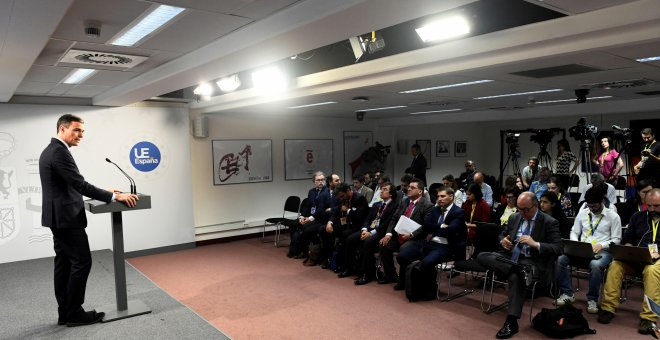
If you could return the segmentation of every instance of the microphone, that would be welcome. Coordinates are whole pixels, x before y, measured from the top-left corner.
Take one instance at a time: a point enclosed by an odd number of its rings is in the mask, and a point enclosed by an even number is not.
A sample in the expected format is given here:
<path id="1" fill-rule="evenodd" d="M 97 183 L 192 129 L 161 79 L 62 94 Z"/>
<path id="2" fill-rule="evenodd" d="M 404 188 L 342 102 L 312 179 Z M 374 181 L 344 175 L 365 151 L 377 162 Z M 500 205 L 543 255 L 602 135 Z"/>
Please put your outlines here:
<path id="1" fill-rule="evenodd" d="M 629 128 L 621 128 L 620 126 L 616 125 L 612 125 L 611 128 L 615 130 L 620 131 L 626 133 L 624 132 L 628 132 L 633 131 Z"/>
<path id="2" fill-rule="evenodd" d="M 110 160 L 109 158 L 105 158 L 106 161 L 114 165 L 129 179 L 130 185 L 131 194 L 137 194 L 136 184 L 135 183 L 133 179 L 125 172 L 115 163 Z"/>

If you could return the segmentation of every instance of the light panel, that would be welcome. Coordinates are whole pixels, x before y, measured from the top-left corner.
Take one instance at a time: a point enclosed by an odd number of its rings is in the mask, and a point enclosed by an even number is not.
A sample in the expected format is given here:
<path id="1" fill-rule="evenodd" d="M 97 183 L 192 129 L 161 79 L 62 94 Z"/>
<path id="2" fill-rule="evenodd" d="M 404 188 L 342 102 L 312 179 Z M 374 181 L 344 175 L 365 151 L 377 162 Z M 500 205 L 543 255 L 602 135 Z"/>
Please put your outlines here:
<path id="1" fill-rule="evenodd" d="M 422 27 L 414 29 L 423 42 L 436 42 L 450 39 L 466 35 L 470 33 L 470 27 L 468 21 L 464 18 L 460 16 L 454 16 L 435 21 Z"/>
<path id="2" fill-rule="evenodd" d="M 323 102 L 310 104 L 288 107 L 290 109 L 304 108 L 309 107 L 319 106 L 333 104 L 337 103 L 333 101 L 329 101 L 327 102 Z"/>
<path id="3" fill-rule="evenodd" d="M 556 103 L 557 102 L 571 102 L 576 101 L 576 98 L 572 98 L 570 99 L 552 100 L 548 101 L 544 101 L 536 102 L 536 104 Z M 612 96 L 601 96 L 599 97 L 587 97 L 587 101 L 592 100 L 601 99 L 612 98 Z"/>
<path id="4" fill-rule="evenodd" d="M 160 5 L 147 11 L 145 16 L 135 24 L 129 26 L 120 32 L 119 36 L 109 41 L 109 44 L 121 46 L 133 46 L 155 31 L 157 30 L 183 12 L 186 9 L 179 7 L 164 5 Z"/>
<path id="5" fill-rule="evenodd" d="M 651 57 L 636 59 L 636 61 L 641 62 L 645 62 L 660 61 L 660 56 L 653 56 L 655 57 Z"/>
<path id="6" fill-rule="evenodd" d="M 463 109 L 447 109 L 443 110 L 427 111 L 419 112 L 415 112 L 409 113 L 412 115 L 425 114 L 430 113 L 434 113 L 451 112 L 460 111 Z"/>
<path id="7" fill-rule="evenodd" d="M 534 91 L 527 92 L 515 93 L 489 96 L 480 97 L 472 98 L 478 100 L 496 98 L 513 96 L 526 95 L 544 93 L 563 91 L 563 89 L 552 89 L 548 90 Z"/>
<path id="8" fill-rule="evenodd" d="M 234 74 L 234 75 L 227 77 L 222 78 L 218 81 L 216 83 L 220 90 L 224 92 L 231 92 L 237 89 L 241 84 L 240 80 L 237 74 Z"/>
<path id="9" fill-rule="evenodd" d="M 267 94 L 279 92 L 283 91 L 287 86 L 287 80 L 283 73 L 281 72 L 279 68 L 275 66 L 272 66 L 257 70 L 252 73 L 252 78 L 254 86 L 258 91 L 263 92 Z"/>
<path id="10" fill-rule="evenodd" d="M 383 107 L 379 108 L 365 109 L 361 109 L 357 111 L 365 111 L 363 112 L 370 111 L 387 110 L 389 109 L 404 108 L 408 106 L 393 106 L 391 107 Z"/>
<path id="11" fill-rule="evenodd" d="M 94 69 L 92 69 L 78 68 L 68 74 L 66 78 L 63 81 L 64 84 L 79 84 L 83 82 L 88 79 L 92 75 L 98 71 Z"/>
<path id="12" fill-rule="evenodd" d="M 436 86 L 427 88 L 416 89 L 403 91 L 399 92 L 399 93 L 403 94 L 407 94 L 428 91 L 442 89 L 456 87 L 473 85 L 492 82 L 494 80 L 480 80 L 476 81 L 468 82 L 452 84 Z"/>

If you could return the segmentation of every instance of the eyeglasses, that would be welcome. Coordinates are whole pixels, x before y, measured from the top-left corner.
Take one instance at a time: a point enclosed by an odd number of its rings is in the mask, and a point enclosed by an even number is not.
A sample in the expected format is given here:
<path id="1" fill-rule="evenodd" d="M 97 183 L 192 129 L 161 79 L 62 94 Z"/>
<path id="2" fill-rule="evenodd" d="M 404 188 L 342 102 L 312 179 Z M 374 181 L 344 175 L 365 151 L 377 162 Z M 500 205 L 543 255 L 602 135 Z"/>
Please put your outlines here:
<path id="1" fill-rule="evenodd" d="M 522 212 L 526 214 L 530 212 L 534 207 L 533 206 L 531 207 L 523 208 L 519 207 L 518 209 Z"/>
<path id="2" fill-rule="evenodd" d="M 517 197 L 513 196 L 506 196 L 506 199 L 509 200 L 513 200 Z"/>

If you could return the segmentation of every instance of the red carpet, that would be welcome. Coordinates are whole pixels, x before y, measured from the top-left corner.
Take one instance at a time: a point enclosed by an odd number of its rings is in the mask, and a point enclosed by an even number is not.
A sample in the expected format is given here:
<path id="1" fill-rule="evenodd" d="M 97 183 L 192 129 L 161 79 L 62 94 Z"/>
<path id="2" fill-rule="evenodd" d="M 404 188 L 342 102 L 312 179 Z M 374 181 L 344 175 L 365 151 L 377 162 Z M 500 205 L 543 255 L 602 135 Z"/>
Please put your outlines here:
<path id="1" fill-rule="evenodd" d="M 480 291 L 450 302 L 436 301 L 409 303 L 404 292 L 394 292 L 392 284 L 380 285 L 375 282 L 362 286 L 355 286 L 352 279 L 339 279 L 333 272 L 316 267 L 304 267 L 300 261 L 286 258 L 286 248 L 276 248 L 270 243 L 261 243 L 260 238 L 241 241 L 203 246 L 194 249 L 130 259 L 129 262 L 167 292 L 234 339 L 385 339 L 408 338 L 417 339 L 460 338 L 469 339 L 492 338 L 504 322 L 506 310 L 487 315 L 480 311 Z M 617 316 L 610 325 L 597 324 L 595 315 L 585 314 L 599 339 L 628 338 L 652 339 L 637 333 L 638 313 L 641 306 L 641 289 L 636 287 L 629 290 L 629 301 L 622 304 Z M 529 326 L 529 301 L 520 322 L 520 332 L 514 339 L 542 338 L 541 334 Z M 540 298 L 535 301 L 535 314 L 543 307 L 552 307 L 550 298 Z M 576 307 L 586 310 L 585 291 L 577 293 Z M 499 288 L 496 302 L 504 301 L 503 290 Z M 443 274 L 440 291 L 446 293 L 446 279 Z M 462 278 L 456 281 L 461 286 L 464 282 Z M 582 284 L 583 290 L 587 283 L 583 278 Z"/>

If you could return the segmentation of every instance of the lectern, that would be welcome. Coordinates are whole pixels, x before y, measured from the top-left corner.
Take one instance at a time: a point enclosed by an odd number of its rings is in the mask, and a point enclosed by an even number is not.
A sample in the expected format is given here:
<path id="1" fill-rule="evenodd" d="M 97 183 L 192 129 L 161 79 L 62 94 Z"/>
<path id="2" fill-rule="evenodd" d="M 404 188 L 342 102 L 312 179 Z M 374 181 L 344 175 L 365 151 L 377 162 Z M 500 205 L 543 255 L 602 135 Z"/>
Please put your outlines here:
<path id="1" fill-rule="evenodd" d="M 138 193 L 138 200 L 136 206 L 131 208 L 120 202 L 115 202 L 107 203 L 96 200 L 85 200 L 85 206 L 86 210 L 93 214 L 111 213 L 112 236 L 114 269 L 115 275 L 116 305 L 108 305 L 97 308 L 97 312 L 104 312 L 105 316 L 101 322 L 109 322 L 140 315 L 152 312 L 142 301 L 138 300 L 127 301 L 126 278 L 124 256 L 124 247 L 122 217 L 122 212 L 145 209 L 151 209 L 151 196 Z"/>

